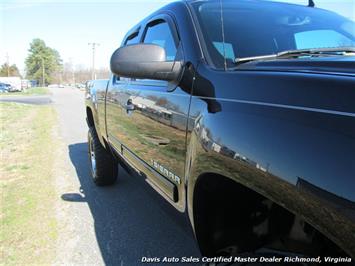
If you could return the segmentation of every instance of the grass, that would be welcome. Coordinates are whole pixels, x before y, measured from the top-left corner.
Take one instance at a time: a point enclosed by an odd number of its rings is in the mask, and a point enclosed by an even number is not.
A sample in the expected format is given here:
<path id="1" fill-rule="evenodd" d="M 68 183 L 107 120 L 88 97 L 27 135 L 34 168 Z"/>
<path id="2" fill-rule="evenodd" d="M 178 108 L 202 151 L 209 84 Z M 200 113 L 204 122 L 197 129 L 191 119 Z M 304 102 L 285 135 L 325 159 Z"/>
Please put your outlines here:
<path id="1" fill-rule="evenodd" d="M 11 96 L 19 96 L 17 95 L 23 96 L 40 95 L 44 95 L 49 94 L 49 89 L 45 87 L 35 87 L 27 89 L 24 91 L 20 92 L 16 92 L 2 93 L 1 96 L 6 96 L 4 97 Z"/>
<path id="2" fill-rule="evenodd" d="M 1 263 L 8 265 L 50 264 L 55 254 L 55 241 L 57 237 L 57 226 L 53 207 L 55 191 L 52 170 L 54 162 L 54 154 L 55 140 L 52 136 L 52 128 L 56 120 L 55 111 L 49 106 L 38 106 L 10 103 L 0 103 L 0 149 L 1 153 L 0 166 L 0 186 L 1 190 L 0 209 L 0 220 L 1 228 L 0 233 Z"/>

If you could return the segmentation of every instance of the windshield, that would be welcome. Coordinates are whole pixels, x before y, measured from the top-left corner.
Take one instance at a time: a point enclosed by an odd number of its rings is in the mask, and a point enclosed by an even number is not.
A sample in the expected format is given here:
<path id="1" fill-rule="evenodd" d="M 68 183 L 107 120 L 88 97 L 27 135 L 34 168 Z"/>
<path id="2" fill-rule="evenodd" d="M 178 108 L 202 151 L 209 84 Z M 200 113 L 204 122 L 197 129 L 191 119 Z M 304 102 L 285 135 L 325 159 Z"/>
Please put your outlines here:
<path id="1" fill-rule="evenodd" d="M 240 58 L 274 54 L 284 51 L 313 48 L 327 48 L 355 46 L 355 23 L 335 13 L 322 9 L 290 4 L 263 1 L 230 0 L 198 1 L 191 3 L 202 33 L 200 37 L 203 41 L 207 54 L 207 58 L 216 68 L 224 68 L 224 58 L 226 58 L 227 67 L 234 67 L 235 58 Z"/>

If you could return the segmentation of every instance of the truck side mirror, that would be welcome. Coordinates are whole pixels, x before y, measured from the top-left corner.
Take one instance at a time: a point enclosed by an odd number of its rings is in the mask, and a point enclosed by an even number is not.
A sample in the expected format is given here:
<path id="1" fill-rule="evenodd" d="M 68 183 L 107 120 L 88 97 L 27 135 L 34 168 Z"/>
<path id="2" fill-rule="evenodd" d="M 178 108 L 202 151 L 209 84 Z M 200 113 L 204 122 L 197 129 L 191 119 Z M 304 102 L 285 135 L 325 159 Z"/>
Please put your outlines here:
<path id="1" fill-rule="evenodd" d="M 112 73 L 123 77 L 143 79 L 152 79 L 170 81 L 178 81 L 182 71 L 182 63 L 178 61 L 166 61 L 166 56 L 165 49 L 155 44 L 134 44 L 118 48 L 111 57 L 110 65 Z"/>

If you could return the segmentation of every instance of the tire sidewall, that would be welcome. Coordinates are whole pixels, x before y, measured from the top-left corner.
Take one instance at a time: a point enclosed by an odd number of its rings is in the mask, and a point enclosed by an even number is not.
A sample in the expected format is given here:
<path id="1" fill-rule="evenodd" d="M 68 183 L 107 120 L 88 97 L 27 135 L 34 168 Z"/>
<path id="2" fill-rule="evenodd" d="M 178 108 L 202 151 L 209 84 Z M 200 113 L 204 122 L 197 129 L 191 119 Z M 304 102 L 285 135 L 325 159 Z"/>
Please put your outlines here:
<path id="1" fill-rule="evenodd" d="M 96 185 L 101 186 L 113 185 L 117 179 L 118 169 L 117 161 L 115 159 L 110 150 L 108 150 L 102 145 L 94 127 L 90 127 L 88 134 L 88 153 L 92 179 Z M 94 162 L 95 166 L 92 166 Z M 92 160 L 92 155 L 93 157 L 94 160 Z"/>
<path id="2" fill-rule="evenodd" d="M 89 129 L 88 134 L 88 146 L 89 150 L 88 154 L 90 166 L 90 169 L 91 175 L 94 181 L 97 179 L 97 174 L 96 170 L 97 168 L 94 169 L 92 163 L 91 152 L 93 152 L 95 157 L 97 156 L 95 149 L 95 140 L 93 135 L 92 137 L 92 130 Z"/>

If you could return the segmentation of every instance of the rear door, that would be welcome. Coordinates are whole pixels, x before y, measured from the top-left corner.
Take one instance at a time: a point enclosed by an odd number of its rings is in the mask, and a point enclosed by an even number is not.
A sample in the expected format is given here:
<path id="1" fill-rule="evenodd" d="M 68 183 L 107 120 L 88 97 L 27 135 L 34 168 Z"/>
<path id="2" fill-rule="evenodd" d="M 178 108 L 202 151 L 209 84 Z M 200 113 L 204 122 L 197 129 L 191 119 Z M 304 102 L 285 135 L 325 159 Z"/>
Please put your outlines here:
<path id="1" fill-rule="evenodd" d="M 105 111 L 106 117 L 106 127 L 108 138 L 110 143 L 115 149 L 119 154 L 122 154 L 122 143 L 121 143 L 123 135 L 122 134 L 123 131 L 120 123 L 120 119 L 122 115 L 126 110 L 126 104 L 127 100 L 124 91 L 128 84 L 129 80 L 128 78 L 118 76 L 113 74 L 110 79 L 108 83 L 106 95 Z M 125 39 L 123 45 L 135 44 L 139 43 L 139 27 Z"/>
<path id="2" fill-rule="evenodd" d="M 186 93 L 179 86 L 175 88 L 166 81 L 134 79 L 128 79 L 126 85 L 117 90 L 117 96 L 112 97 L 123 107 L 115 119 L 117 127 L 112 136 L 121 143 L 123 156 L 127 159 L 139 170 L 145 171 L 149 183 L 158 190 L 169 200 L 177 204 L 181 203 L 181 193 L 182 179 L 184 172 L 186 150 L 185 145 L 186 129 L 188 121 L 188 111 L 190 100 L 190 94 Z M 165 49 L 167 61 L 173 61 L 182 55 L 178 33 L 174 24 L 169 16 L 163 15 L 150 20 L 145 27 L 141 42 L 160 45 Z"/>

